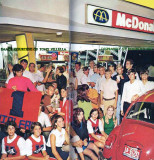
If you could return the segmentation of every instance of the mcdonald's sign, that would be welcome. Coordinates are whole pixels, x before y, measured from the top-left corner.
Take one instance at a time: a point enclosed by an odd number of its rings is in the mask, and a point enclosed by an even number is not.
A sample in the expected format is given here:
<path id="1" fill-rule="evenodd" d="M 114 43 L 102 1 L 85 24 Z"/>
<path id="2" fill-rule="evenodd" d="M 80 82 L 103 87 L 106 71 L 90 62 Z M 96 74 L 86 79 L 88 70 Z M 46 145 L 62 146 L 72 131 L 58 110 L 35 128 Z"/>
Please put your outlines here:
<path id="1" fill-rule="evenodd" d="M 154 33 L 154 20 L 152 19 L 147 18 L 126 13 L 109 9 L 104 8 L 91 5 L 88 4 L 86 7 L 87 7 L 87 11 L 86 9 L 87 14 L 85 15 L 87 15 L 86 19 L 88 24 L 92 24 L 99 25 L 107 26 L 115 28 L 124 29 L 135 31 L 150 33 Z"/>
<path id="2" fill-rule="evenodd" d="M 87 5 L 87 23 L 92 24 L 102 25 L 107 26 L 111 26 L 112 24 L 112 10 L 107 9 L 103 8 L 95 7 L 97 6 Z"/>
<path id="3" fill-rule="evenodd" d="M 109 15 L 107 11 L 103 9 L 95 9 L 93 13 L 93 17 L 96 22 L 105 23 L 107 23 L 109 19 Z"/>

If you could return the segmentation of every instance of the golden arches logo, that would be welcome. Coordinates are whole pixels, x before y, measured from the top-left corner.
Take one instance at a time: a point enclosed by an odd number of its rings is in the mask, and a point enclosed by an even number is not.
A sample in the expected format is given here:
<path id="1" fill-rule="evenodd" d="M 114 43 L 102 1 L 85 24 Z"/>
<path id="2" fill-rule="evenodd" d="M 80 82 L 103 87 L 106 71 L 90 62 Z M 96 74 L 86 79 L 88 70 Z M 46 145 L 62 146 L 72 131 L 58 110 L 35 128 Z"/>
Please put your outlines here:
<path id="1" fill-rule="evenodd" d="M 109 15 L 108 12 L 102 9 L 95 9 L 93 13 L 93 17 L 96 22 L 105 23 L 107 23 L 109 19 Z"/>

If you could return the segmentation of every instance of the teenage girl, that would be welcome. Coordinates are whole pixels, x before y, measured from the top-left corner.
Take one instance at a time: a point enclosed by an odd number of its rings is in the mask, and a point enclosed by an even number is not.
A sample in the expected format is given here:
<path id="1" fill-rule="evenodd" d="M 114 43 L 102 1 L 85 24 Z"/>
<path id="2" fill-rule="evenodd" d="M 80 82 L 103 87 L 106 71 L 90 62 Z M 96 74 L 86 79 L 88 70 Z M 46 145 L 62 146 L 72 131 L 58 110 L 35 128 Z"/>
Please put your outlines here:
<path id="1" fill-rule="evenodd" d="M 104 127 L 102 122 L 99 118 L 99 113 L 97 109 L 92 109 L 90 113 L 89 119 L 88 119 L 87 123 L 87 127 L 89 135 L 90 141 L 93 141 L 96 146 L 100 148 L 104 148 L 105 142 L 108 136 L 104 131 Z"/>
<path id="2" fill-rule="evenodd" d="M 68 134 L 64 128 L 63 129 L 64 125 L 64 121 L 63 117 L 59 115 L 55 115 L 53 119 L 52 120 L 52 125 L 53 129 L 50 134 L 48 139 L 47 146 L 47 152 L 50 156 L 51 157 L 55 158 L 59 160 L 67 160 L 69 155 L 69 152 L 66 152 L 62 150 L 62 147 L 65 141 L 66 141 L 67 144 L 69 144 L 69 138 Z"/>
<path id="3" fill-rule="evenodd" d="M 8 134 L 8 136 L 3 138 L 2 141 L 2 155 L 1 159 L 4 160 L 15 160 L 17 159 L 24 160 L 26 156 L 25 157 L 26 153 L 25 146 L 25 141 L 22 137 L 18 136 L 15 132 L 17 127 L 16 128 L 16 123 L 13 121 L 9 121 L 5 123 L 6 131 Z"/>
<path id="4" fill-rule="evenodd" d="M 46 148 L 45 139 L 43 135 L 41 135 L 42 129 L 42 127 L 40 123 L 39 122 L 35 122 L 31 125 L 31 129 L 32 135 L 26 140 L 26 144 L 27 156 L 29 160 L 49 160 L 49 156 L 46 151 Z"/>

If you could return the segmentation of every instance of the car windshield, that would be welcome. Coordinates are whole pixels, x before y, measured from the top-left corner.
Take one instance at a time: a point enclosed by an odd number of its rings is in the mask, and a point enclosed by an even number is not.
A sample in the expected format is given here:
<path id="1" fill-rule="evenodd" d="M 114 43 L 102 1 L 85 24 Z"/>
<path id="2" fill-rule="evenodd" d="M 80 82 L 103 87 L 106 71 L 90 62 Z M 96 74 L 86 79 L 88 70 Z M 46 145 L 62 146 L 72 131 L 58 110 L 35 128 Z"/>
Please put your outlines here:
<path id="1" fill-rule="evenodd" d="M 154 103 L 146 102 L 139 102 L 135 104 L 134 104 L 130 110 L 127 116 L 127 118 L 132 119 L 134 119 L 144 121 L 151 123 L 154 123 Z"/>

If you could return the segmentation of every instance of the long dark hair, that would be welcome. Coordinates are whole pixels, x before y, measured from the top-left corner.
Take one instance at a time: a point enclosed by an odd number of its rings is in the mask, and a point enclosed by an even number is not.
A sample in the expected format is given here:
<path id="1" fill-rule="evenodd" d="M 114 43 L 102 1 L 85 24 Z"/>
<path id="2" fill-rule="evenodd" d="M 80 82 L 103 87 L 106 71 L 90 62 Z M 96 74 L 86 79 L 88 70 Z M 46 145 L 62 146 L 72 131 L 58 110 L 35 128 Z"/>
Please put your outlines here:
<path id="1" fill-rule="evenodd" d="M 74 69 L 71 68 L 71 71 L 73 74 L 74 79 L 76 76 Z"/>
<path id="2" fill-rule="evenodd" d="M 97 111 L 98 112 L 98 116 L 97 119 L 99 119 L 99 113 L 98 109 L 95 108 L 91 110 L 89 115 L 88 119 L 90 119 L 93 112 Z"/>
<path id="3" fill-rule="evenodd" d="M 64 89 L 67 93 L 67 98 L 66 96 L 67 100 L 69 99 L 68 95 L 68 91 L 66 87 L 64 85 L 61 89 L 61 90 Z M 60 100 L 63 101 L 63 97 L 61 96 L 61 92 L 60 94 Z"/>
<path id="4" fill-rule="evenodd" d="M 52 126 L 52 130 L 57 128 L 57 125 L 56 124 L 58 119 L 61 118 L 64 120 L 64 118 L 60 115 L 56 114 L 52 116 L 51 120 Z"/>
<path id="5" fill-rule="evenodd" d="M 80 127 L 81 124 L 80 123 L 78 119 L 78 116 L 82 111 L 84 115 L 84 110 L 81 108 L 76 108 L 74 109 L 73 110 L 73 122 L 75 126 Z M 85 118 L 83 115 L 83 118 L 82 122 L 85 122 Z"/>

